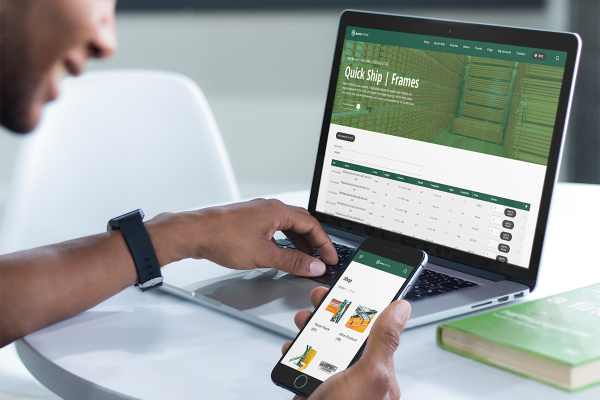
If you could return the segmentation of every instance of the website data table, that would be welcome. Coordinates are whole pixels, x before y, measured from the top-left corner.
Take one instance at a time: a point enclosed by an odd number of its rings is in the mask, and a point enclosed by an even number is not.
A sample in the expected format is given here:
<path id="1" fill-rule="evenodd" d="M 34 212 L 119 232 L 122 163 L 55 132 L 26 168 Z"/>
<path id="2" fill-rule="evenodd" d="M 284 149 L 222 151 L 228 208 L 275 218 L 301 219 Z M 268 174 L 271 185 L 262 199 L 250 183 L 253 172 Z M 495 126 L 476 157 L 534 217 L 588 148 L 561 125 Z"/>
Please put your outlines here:
<path id="1" fill-rule="evenodd" d="M 447 185 L 370 167 L 332 159 L 325 203 L 325 212 L 337 216 L 443 245 L 512 264 L 520 265 L 529 212 L 531 204 Z"/>

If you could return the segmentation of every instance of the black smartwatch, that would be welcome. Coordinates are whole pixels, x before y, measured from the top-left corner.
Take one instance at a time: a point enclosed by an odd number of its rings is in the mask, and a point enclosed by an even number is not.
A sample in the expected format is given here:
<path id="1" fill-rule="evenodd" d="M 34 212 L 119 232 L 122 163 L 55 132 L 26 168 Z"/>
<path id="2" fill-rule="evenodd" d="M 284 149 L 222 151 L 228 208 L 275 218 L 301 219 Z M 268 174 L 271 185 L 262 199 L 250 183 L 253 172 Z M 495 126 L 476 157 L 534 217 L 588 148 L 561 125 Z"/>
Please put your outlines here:
<path id="1" fill-rule="evenodd" d="M 139 209 L 112 219 L 108 222 L 107 231 L 111 231 L 116 229 L 120 229 L 131 253 L 138 272 L 139 281 L 136 285 L 143 291 L 151 289 L 162 285 L 163 281 L 159 263 L 153 246 L 148 233 L 143 222 L 144 215 L 143 210 Z"/>

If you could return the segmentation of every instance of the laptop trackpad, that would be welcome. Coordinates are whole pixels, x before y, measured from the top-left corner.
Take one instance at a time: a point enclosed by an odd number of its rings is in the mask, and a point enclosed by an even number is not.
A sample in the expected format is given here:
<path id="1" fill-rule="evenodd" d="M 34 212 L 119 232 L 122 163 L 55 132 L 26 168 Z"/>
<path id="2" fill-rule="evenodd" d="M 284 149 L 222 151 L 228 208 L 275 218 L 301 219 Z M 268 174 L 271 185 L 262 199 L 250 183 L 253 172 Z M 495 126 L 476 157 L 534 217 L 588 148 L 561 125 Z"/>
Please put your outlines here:
<path id="1" fill-rule="evenodd" d="M 313 309 L 309 296 L 310 291 L 321 284 L 316 282 L 273 269 L 274 270 L 258 270 L 235 273 L 219 278 L 198 282 L 183 288 L 197 294 L 210 298 L 235 309 L 252 313 L 257 316 L 264 317 L 268 315 L 293 312 L 303 309 Z"/>

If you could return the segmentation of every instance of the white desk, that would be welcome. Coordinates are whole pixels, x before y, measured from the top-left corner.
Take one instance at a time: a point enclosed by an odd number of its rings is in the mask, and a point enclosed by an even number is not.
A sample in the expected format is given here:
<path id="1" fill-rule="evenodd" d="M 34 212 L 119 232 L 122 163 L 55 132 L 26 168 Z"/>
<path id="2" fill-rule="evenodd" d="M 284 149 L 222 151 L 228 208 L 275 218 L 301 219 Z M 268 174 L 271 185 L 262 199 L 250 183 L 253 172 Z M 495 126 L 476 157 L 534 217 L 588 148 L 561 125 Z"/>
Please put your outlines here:
<path id="1" fill-rule="evenodd" d="M 25 365 L 39 380 L 65 399 L 176 399 L 203 398 L 207 399 L 290 398 L 291 394 L 274 386 L 270 380 L 271 369 L 279 357 L 284 338 L 197 305 L 153 291 L 142 294 L 139 290 L 130 288 L 92 310 L 28 336 L 18 343 L 19 353 Z M 397 375 L 404 399 L 483 399 L 539 398 L 550 399 L 600 399 L 600 387 L 572 394 L 442 350 L 436 346 L 434 336 L 436 323 L 406 331 L 402 336 L 400 347 L 395 357 Z M 538 289 L 528 299 L 538 298 L 600 281 L 600 263 L 596 255 L 600 242 L 600 186 L 561 184 L 556 190 L 547 237 Z M 307 203 L 308 191 L 277 196 L 289 203 L 303 205 Z M 209 276 L 219 272 L 215 266 L 201 270 L 199 265 L 187 263 L 176 267 L 196 269 L 199 275 Z"/>

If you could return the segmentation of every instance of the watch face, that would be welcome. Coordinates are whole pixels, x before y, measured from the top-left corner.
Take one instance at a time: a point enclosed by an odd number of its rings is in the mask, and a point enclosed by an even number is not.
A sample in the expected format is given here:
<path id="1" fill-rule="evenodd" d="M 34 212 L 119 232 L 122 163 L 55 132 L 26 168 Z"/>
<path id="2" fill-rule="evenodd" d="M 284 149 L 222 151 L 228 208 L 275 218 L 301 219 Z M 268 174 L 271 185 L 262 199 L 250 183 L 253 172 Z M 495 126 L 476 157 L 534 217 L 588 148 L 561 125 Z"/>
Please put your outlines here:
<path id="1" fill-rule="evenodd" d="M 145 215 L 142 209 L 138 209 L 122 215 L 113 219 L 120 221 L 122 221 L 131 218 L 138 217 L 138 216 L 142 218 L 143 219 Z"/>
<path id="2" fill-rule="evenodd" d="M 107 231 L 109 231 L 120 228 L 120 223 L 131 218 L 139 217 L 143 220 L 144 219 L 145 215 L 142 209 L 139 209 L 132 211 L 109 220 L 107 227 Z"/>

